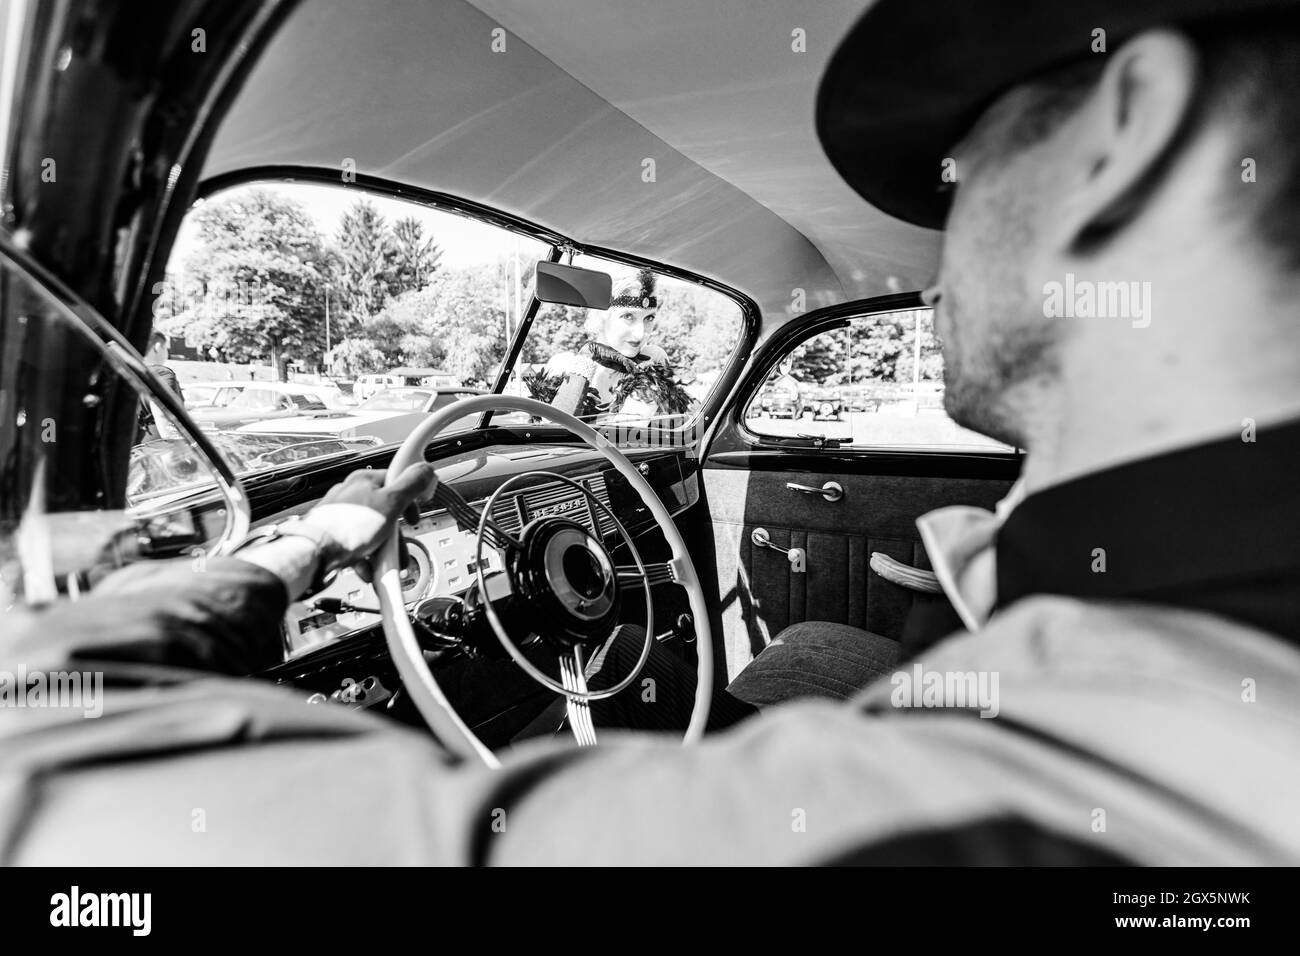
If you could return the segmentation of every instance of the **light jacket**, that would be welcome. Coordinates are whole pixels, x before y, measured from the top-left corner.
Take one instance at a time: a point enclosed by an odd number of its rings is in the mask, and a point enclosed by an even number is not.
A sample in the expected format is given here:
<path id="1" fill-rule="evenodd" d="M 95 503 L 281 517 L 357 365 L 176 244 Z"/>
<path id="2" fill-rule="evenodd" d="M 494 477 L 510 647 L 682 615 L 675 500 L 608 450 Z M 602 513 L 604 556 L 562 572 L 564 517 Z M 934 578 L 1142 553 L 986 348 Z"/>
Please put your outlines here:
<path id="1" fill-rule="evenodd" d="M 964 862 L 1024 862 L 1025 833 L 1043 836 L 1061 861 L 1196 865 L 1300 862 L 1300 651 L 1280 638 L 1206 614 L 1142 605 L 1035 596 L 996 614 L 980 632 L 956 634 L 912 665 L 882 679 L 851 702 L 784 704 L 688 750 L 669 737 L 605 733 L 594 751 L 557 741 L 517 748 L 499 772 L 456 766 L 425 734 L 343 708 L 305 705 L 303 692 L 221 677 L 190 678 L 166 687 L 111 687 L 105 692 L 103 716 L 89 720 L 72 710 L 0 707 L 0 863 L 425 863 L 798 864 L 850 859 L 866 861 L 898 839 L 953 841 L 972 848 Z M 255 618 L 274 630 L 273 583 L 262 569 L 231 560 L 208 565 L 214 593 L 233 594 L 243 573 L 260 601 Z M 90 666 L 96 652 L 58 644 L 46 630 L 44 660 L 22 655 L 30 667 Z M 992 691 L 969 707 L 925 706 L 932 688 L 948 688 L 927 702 L 953 704 L 961 687 Z M 194 612 L 174 595 L 202 588 L 177 585 L 155 627 Z M 13 648 L 34 647 L 18 630 L 0 643 L 0 669 L 13 669 Z M 223 641 L 252 640 L 244 623 L 227 621 Z"/>

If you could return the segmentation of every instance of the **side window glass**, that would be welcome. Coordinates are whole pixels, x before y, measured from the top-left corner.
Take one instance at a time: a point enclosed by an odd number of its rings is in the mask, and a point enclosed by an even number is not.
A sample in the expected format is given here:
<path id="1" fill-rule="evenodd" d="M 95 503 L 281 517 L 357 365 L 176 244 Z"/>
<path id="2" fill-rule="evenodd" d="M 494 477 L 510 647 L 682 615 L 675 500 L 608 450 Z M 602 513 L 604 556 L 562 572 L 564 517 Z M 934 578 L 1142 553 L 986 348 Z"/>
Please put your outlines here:
<path id="1" fill-rule="evenodd" d="M 1012 447 L 957 425 L 945 413 L 942 358 L 930 308 L 853 318 L 846 327 L 824 332 L 803 341 L 783 360 L 746 407 L 746 422 L 751 431 L 763 437 L 818 437 L 839 442 L 843 446 L 960 451 L 1014 451 Z"/>

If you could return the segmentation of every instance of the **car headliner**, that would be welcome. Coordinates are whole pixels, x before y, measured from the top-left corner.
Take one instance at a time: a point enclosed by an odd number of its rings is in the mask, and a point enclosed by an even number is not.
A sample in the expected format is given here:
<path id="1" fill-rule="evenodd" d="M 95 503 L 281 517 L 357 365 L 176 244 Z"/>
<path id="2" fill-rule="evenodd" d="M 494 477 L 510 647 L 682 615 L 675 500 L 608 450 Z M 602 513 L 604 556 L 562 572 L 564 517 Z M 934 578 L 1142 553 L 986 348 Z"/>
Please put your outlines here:
<path id="1" fill-rule="evenodd" d="M 624 251 L 713 278 L 752 297 L 763 311 L 765 335 L 792 317 L 802 288 L 805 311 L 849 300 L 922 288 L 936 264 L 939 234 L 902 223 L 874 210 L 843 183 L 823 155 L 813 127 L 814 96 L 825 63 L 866 0 L 784 0 L 780 4 L 737 0 L 547 0 L 386 0 L 381 9 L 348 0 L 304 0 L 285 22 L 242 88 L 212 145 L 203 178 L 273 164 L 339 169 L 351 158 L 358 172 L 474 200 L 586 243 Z M 506 29 L 506 52 L 492 52 L 492 30 Z M 792 51 L 795 29 L 805 30 L 807 52 Z M 643 182 L 644 159 L 655 160 L 655 182 Z"/>

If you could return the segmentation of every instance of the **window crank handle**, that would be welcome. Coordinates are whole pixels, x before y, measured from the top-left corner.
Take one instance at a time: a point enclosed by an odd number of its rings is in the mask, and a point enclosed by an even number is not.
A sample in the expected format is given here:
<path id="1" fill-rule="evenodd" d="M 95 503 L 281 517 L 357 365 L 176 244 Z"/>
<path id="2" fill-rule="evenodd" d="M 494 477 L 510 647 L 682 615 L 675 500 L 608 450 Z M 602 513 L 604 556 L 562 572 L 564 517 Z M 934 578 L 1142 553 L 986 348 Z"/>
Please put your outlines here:
<path id="1" fill-rule="evenodd" d="M 783 548 L 771 543 L 770 533 L 764 528 L 758 527 L 751 532 L 751 541 L 755 547 L 771 549 L 784 554 L 789 562 L 793 573 L 801 574 L 806 572 L 807 566 L 807 551 L 803 548 Z"/>
<path id="2" fill-rule="evenodd" d="M 751 541 L 754 546 L 761 548 L 768 548 L 784 554 L 788 554 L 790 550 L 771 543 L 770 533 L 764 528 L 759 527 L 754 529 L 751 534 Z"/>
<path id="3" fill-rule="evenodd" d="M 790 481 L 786 485 L 787 489 L 805 494 L 819 495 L 829 502 L 837 502 L 844 497 L 844 489 L 837 481 L 828 481 L 821 486 L 806 485 Z"/>

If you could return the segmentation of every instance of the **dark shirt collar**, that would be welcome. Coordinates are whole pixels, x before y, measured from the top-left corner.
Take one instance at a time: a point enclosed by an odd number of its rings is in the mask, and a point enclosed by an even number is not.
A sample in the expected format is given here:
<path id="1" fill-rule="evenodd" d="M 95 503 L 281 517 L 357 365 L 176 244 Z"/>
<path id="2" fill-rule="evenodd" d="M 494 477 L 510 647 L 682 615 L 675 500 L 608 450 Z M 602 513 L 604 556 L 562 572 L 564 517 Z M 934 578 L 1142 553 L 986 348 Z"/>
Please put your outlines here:
<path id="1" fill-rule="evenodd" d="M 996 538 L 998 608 L 1035 594 L 1139 600 L 1213 612 L 1300 642 L 1300 420 L 1258 430 L 1253 442 L 1244 441 L 1240 434 L 1090 474 L 1030 495 L 1011 512 Z"/>

